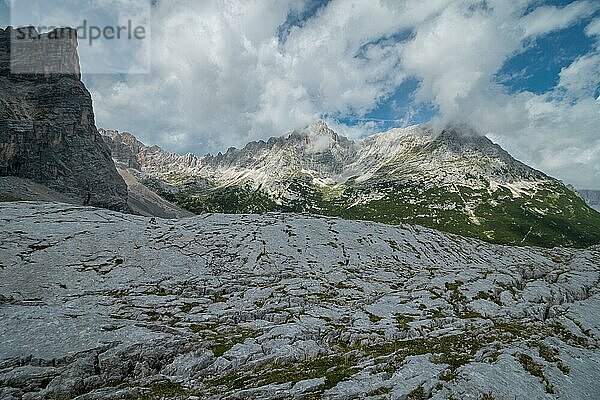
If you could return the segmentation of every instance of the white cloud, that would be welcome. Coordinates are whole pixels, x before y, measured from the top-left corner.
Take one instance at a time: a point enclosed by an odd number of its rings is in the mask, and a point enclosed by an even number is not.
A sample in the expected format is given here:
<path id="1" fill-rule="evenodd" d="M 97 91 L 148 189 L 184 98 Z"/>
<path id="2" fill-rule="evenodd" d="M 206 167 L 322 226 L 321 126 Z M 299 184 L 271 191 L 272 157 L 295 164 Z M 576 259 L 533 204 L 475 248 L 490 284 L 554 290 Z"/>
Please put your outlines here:
<path id="1" fill-rule="evenodd" d="M 548 33 L 555 30 L 565 28 L 582 18 L 589 17 L 600 8 L 600 3 L 592 0 L 574 2 L 563 7 L 549 6 L 545 6 L 539 7 L 524 17 L 521 22 L 527 36 L 536 36 Z"/>
<path id="2" fill-rule="evenodd" d="M 451 5 L 438 17 L 418 27 L 416 37 L 403 48 L 403 66 L 422 81 L 417 95 L 423 101 L 433 100 L 440 111 L 433 124 L 438 127 L 457 119 L 470 123 L 499 142 L 515 156 L 549 174 L 581 187 L 600 188 L 600 138 L 596 128 L 600 122 L 600 106 L 593 96 L 598 87 L 600 72 L 600 55 L 596 51 L 582 56 L 561 71 L 559 83 L 555 89 L 543 95 L 538 95 L 528 92 L 509 94 L 507 88 L 496 82 L 494 77 L 508 58 L 524 50 L 526 38 L 566 26 L 588 14 L 589 9 L 598 8 L 589 2 L 572 3 L 559 19 L 547 6 L 522 17 L 524 6 L 516 7 L 505 1 L 490 2 L 491 8 L 468 9 L 464 3 Z M 531 21 L 536 21 L 533 28 L 524 29 Z M 537 18 L 545 19 L 544 25 Z"/>
<path id="3" fill-rule="evenodd" d="M 494 11 L 483 9 L 469 10 L 465 3 L 455 3 L 445 9 L 440 16 L 418 27 L 415 38 L 403 48 L 403 66 L 413 75 L 419 77 L 422 82 L 416 98 L 424 100 L 431 99 L 439 106 L 443 116 L 447 119 L 457 118 L 463 111 L 461 103 L 487 88 L 493 75 L 500 67 L 506 58 L 520 46 L 519 31 L 512 25 L 506 24 L 511 11 L 499 2 L 494 7 Z"/>
<path id="4" fill-rule="evenodd" d="M 398 86 L 406 77 L 400 65 L 399 44 L 392 40 L 377 41 L 413 27 L 440 11 L 450 0 L 396 2 L 392 1 L 334 1 L 301 27 L 293 27 L 283 44 L 277 37 L 278 28 L 286 19 L 290 11 L 303 8 L 303 2 L 295 0 L 279 1 L 231 2 L 213 1 L 200 2 L 180 0 L 171 2 L 161 2 L 153 16 L 153 36 L 152 43 L 153 75 L 148 77 L 129 77 L 117 84 L 94 77 L 90 78 L 99 124 L 134 130 L 147 140 L 176 145 L 175 149 L 200 149 L 217 150 L 233 145 L 243 145 L 245 141 L 273 136 L 307 123 L 323 114 L 364 114 Z M 174 135 L 180 139 L 174 143 L 169 137 Z"/>
<path id="5" fill-rule="evenodd" d="M 589 54 L 580 57 L 567 67 L 561 70 L 560 75 L 559 87 L 565 89 L 567 94 L 572 98 L 577 99 L 588 97 L 593 97 L 600 85 L 600 52 Z"/>
<path id="6" fill-rule="evenodd" d="M 600 18 L 595 18 L 586 28 L 586 34 L 589 36 L 600 36 Z"/>
<path id="7" fill-rule="evenodd" d="M 411 76 L 421 81 L 415 100 L 432 104 L 439 109 L 437 125 L 455 119 L 464 119 L 496 138 L 513 154 L 536 167 L 581 186 L 600 188 L 598 125 L 600 121 L 600 111 L 593 95 L 598 74 L 598 51 L 582 56 L 561 72 L 559 85 L 549 93 L 540 96 L 527 92 L 511 94 L 494 78 L 507 59 L 525 49 L 532 39 L 590 17 L 600 3 L 580 0 L 562 8 L 543 6 L 528 0 L 460 0 L 408 1 L 334 0 L 300 26 L 292 27 L 284 42 L 278 39 L 278 31 L 290 12 L 304 9 L 304 0 L 260 1 L 253 2 L 172 0 L 160 2 L 153 15 L 152 50 L 153 74 L 148 76 L 127 76 L 119 82 L 110 77 L 93 76 L 86 78 L 92 91 L 99 125 L 111 128 L 131 130 L 149 143 L 158 143 L 176 151 L 221 151 L 232 145 L 241 146 L 250 140 L 278 135 L 303 125 L 322 115 L 337 115 L 361 118 Z M 356 138 L 372 133 L 380 126 L 376 121 L 366 121 L 352 128 L 330 121 L 339 132 Z M 587 33 L 591 36 L 599 32 L 597 19 L 588 25 Z"/>

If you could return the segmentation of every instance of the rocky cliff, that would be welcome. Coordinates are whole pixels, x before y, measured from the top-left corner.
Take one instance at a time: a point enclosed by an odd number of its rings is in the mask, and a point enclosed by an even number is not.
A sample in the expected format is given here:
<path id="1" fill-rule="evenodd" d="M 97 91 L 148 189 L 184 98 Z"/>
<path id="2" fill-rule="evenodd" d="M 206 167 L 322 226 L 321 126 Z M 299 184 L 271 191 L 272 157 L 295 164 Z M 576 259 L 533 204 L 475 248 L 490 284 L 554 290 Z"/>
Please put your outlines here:
<path id="1" fill-rule="evenodd" d="M 52 189 L 81 199 L 83 204 L 98 206 L 123 211 L 127 210 L 127 187 L 115 168 L 108 146 L 104 142 L 96 129 L 91 97 L 80 78 L 79 60 L 77 52 L 77 35 L 73 29 L 58 29 L 47 34 L 38 35 L 33 28 L 27 30 L 28 37 L 20 39 L 20 31 L 10 28 L 0 30 L 0 176 L 14 176 L 31 179 Z"/>
<path id="2" fill-rule="evenodd" d="M 131 133 L 100 129 L 99 132 L 110 149 L 118 172 L 125 181 L 128 187 L 128 205 L 133 213 L 146 216 L 153 216 L 170 219 L 192 216 L 194 214 L 180 208 L 161 197 L 144 184 L 145 175 L 141 170 L 141 166 L 137 159 L 136 155 L 146 149 L 145 145 L 139 141 Z"/>
<path id="3" fill-rule="evenodd" d="M 113 130 L 98 129 L 99 132 L 103 139 L 107 144 L 111 151 L 112 156 L 114 160 L 124 165 L 128 168 L 132 168 L 137 170 L 141 170 L 141 166 L 137 159 L 136 155 L 147 147 L 131 134 L 126 132 L 121 132 Z"/>

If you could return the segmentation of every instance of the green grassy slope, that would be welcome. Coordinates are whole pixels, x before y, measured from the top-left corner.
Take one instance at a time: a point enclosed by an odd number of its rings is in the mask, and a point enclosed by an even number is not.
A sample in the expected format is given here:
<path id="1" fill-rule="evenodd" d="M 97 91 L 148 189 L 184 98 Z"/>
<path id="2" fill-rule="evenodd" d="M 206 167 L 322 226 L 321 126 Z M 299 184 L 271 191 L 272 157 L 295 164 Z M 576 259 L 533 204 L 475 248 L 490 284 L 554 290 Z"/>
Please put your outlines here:
<path id="1" fill-rule="evenodd" d="M 224 213 L 262 213 L 271 211 L 286 212 L 301 212 L 359 220 L 366 220 L 390 224 L 416 224 L 500 244 L 514 245 L 586 247 L 600 243 L 600 214 L 589 207 L 576 194 L 557 182 L 544 187 L 531 196 L 514 197 L 508 189 L 500 188 L 493 192 L 458 185 L 453 188 L 427 187 L 393 181 L 379 181 L 330 187 L 315 187 L 307 179 L 297 178 L 292 180 L 285 197 L 276 201 L 263 193 L 246 187 L 223 187 L 200 193 L 182 192 L 167 198 L 187 210 L 197 213 L 213 212 Z"/>

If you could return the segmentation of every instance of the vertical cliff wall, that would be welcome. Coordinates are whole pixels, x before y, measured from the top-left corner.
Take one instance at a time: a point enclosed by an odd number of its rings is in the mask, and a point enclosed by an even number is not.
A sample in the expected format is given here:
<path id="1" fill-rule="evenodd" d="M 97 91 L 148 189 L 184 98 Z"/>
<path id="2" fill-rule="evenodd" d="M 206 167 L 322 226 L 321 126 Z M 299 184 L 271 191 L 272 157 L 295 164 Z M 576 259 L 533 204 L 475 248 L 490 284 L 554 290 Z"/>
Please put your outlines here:
<path id="1" fill-rule="evenodd" d="M 127 186 L 116 170 L 109 149 L 99 134 L 95 125 L 91 96 L 81 81 L 76 32 L 67 28 L 40 35 L 29 29 L 24 39 L 23 31 L 10 28 L 0 30 L 0 176 L 14 176 L 31 179 L 57 191 L 73 195 L 81 199 L 83 204 L 109 208 L 123 211 L 127 211 Z"/>

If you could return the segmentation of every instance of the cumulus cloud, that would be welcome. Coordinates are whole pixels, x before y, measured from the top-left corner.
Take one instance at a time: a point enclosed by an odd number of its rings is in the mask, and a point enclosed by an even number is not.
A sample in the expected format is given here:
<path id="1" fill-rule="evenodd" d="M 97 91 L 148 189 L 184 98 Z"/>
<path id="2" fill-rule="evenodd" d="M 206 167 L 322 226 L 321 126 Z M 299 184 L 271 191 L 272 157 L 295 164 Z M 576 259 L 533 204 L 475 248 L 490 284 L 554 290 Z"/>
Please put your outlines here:
<path id="1" fill-rule="evenodd" d="M 593 97 L 598 89 L 600 76 L 600 53 L 596 53 L 588 54 L 578 58 L 569 66 L 561 70 L 560 75 L 559 88 L 564 88 L 567 94 L 575 100 L 588 97 Z"/>
<path id="2" fill-rule="evenodd" d="M 579 19 L 591 16 L 596 11 L 600 8 L 600 4 L 595 1 L 590 0 L 571 3 L 563 7 L 551 6 L 543 6 L 536 9 L 522 18 L 521 23 L 525 32 L 526 36 L 538 36 L 559 29 L 564 29 Z"/>
<path id="3" fill-rule="evenodd" d="M 244 2 L 200 2 L 180 0 L 176 2 L 160 2 L 153 15 L 153 33 L 152 46 L 153 74 L 149 77 L 129 77 L 118 83 L 95 77 L 90 79 L 99 121 L 124 128 L 141 130 L 140 135 L 178 149 L 215 150 L 241 144 L 248 140 L 269 137 L 308 123 L 324 114 L 363 115 L 395 89 L 407 77 L 400 65 L 399 42 L 389 39 L 399 31 L 410 29 L 441 10 L 449 1 L 443 0 L 429 2 L 411 1 L 403 3 L 392 1 L 333 1 L 300 26 L 292 26 L 284 39 L 278 36 L 278 30 L 290 13 L 305 8 L 307 3 L 295 0 Z M 160 121 L 148 121 L 149 116 Z"/>
<path id="4" fill-rule="evenodd" d="M 466 3 L 454 3 L 448 7 L 436 18 L 418 27 L 414 39 L 404 46 L 402 50 L 403 65 L 411 74 L 420 78 L 421 84 L 416 98 L 424 101 L 431 99 L 440 107 L 442 115 L 449 120 L 464 112 L 463 103 L 471 98 L 473 94 L 488 91 L 492 77 L 508 56 L 519 48 L 521 32 L 505 22 L 510 21 L 511 7 L 506 7 L 507 2 L 497 2 L 492 9 L 484 8 L 470 9 Z"/>
<path id="5" fill-rule="evenodd" d="M 432 124 L 438 126 L 455 119 L 467 120 L 527 163 L 580 186 L 600 188 L 598 123 L 600 119 L 597 97 L 598 49 L 582 56 L 561 71 L 558 85 L 547 93 L 509 92 L 495 76 L 509 58 L 526 50 L 536 38 L 592 17 L 599 7 L 598 1 L 577 1 L 563 7 L 545 6 L 530 0 L 434 0 L 425 2 L 414 0 L 333 0 L 316 9 L 312 0 L 212 1 L 171 0 L 158 2 L 153 14 L 151 50 L 153 66 L 151 75 L 86 76 L 93 95 L 98 122 L 103 127 L 131 130 L 147 142 L 160 144 L 175 151 L 216 152 L 260 138 L 280 135 L 324 115 L 337 131 L 358 138 L 375 132 L 380 124 L 367 120 L 348 126 L 338 121 L 348 116 L 359 121 L 409 78 L 420 81 L 411 109 L 427 103 L 439 111 Z M 591 37 L 600 33 L 600 22 L 591 21 L 585 31 Z M 289 18 L 309 10 L 315 14 L 298 22 Z"/>
<path id="6" fill-rule="evenodd" d="M 517 157 L 549 174 L 579 186 L 600 188 L 600 138 L 594 125 L 600 124 L 600 107 L 594 96 L 598 83 L 600 54 L 596 50 L 579 58 L 561 71 L 559 85 L 547 93 L 538 95 L 529 92 L 509 93 L 507 88 L 495 81 L 494 77 L 506 60 L 527 48 L 527 40 L 533 35 L 539 35 L 564 27 L 591 15 L 598 7 L 597 3 L 585 2 L 574 3 L 562 9 L 563 14 L 557 14 L 556 7 L 541 7 L 526 15 L 525 3 L 519 6 L 505 1 L 489 1 L 489 7 L 471 8 L 465 3 L 454 4 L 448 7 L 436 18 L 417 28 L 415 38 L 403 48 L 403 66 L 422 81 L 417 94 L 419 100 L 435 102 L 440 111 L 433 122 L 438 128 L 453 120 L 466 121 L 501 144 Z M 595 32 L 593 23 L 587 34 Z"/>
<path id="7" fill-rule="evenodd" d="M 600 18 L 597 18 L 592 21 L 586 28 L 586 33 L 590 36 L 600 36 Z"/>

